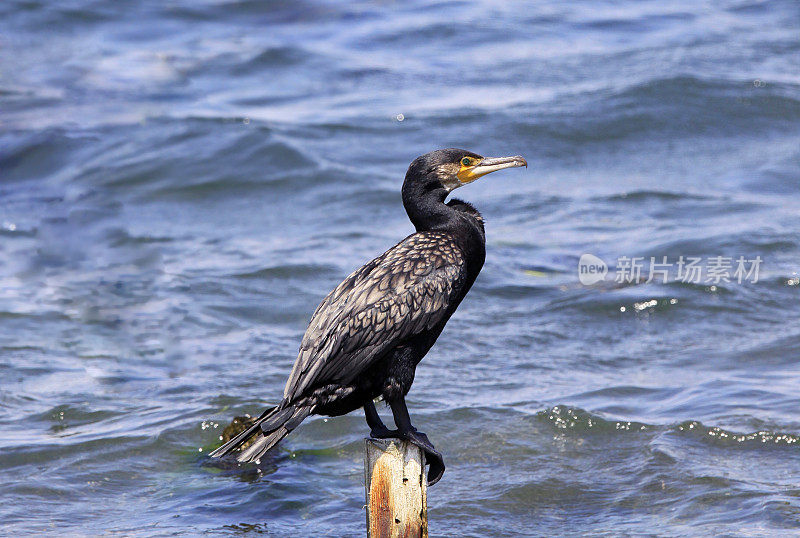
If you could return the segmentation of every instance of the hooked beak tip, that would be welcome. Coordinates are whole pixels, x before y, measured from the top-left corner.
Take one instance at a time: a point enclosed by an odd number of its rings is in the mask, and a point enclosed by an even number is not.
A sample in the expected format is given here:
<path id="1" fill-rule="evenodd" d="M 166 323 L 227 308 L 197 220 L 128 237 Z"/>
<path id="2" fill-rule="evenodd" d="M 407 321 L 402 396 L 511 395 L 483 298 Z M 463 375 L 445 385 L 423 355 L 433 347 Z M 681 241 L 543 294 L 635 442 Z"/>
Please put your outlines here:
<path id="1" fill-rule="evenodd" d="M 515 156 L 494 158 L 485 158 L 480 162 L 479 166 L 485 166 L 487 167 L 492 166 L 505 168 L 527 166 L 528 164 L 525 158 L 519 155 Z"/>

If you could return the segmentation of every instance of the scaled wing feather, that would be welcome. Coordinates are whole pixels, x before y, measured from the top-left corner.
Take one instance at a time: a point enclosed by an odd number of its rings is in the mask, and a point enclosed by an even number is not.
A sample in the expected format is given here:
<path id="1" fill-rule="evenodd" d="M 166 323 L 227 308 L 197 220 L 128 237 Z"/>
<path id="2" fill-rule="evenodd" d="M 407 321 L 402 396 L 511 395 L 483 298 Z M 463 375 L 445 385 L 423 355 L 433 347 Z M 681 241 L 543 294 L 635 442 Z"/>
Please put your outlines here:
<path id="1" fill-rule="evenodd" d="M 464 257 L 444 232 L 422 232 L 414 234 L 350 275 L 325 298 L 314 313 L 301 344 L 299 354 L 284 391 L 284 397 L 289 400 L 297 399 L 315 388 L 332 382 L 348 384 L 385 353 L 406 338 L 434 326 L 448 314 L 452 297 L 458 294 L 464 284 L 465 276 Z"/>

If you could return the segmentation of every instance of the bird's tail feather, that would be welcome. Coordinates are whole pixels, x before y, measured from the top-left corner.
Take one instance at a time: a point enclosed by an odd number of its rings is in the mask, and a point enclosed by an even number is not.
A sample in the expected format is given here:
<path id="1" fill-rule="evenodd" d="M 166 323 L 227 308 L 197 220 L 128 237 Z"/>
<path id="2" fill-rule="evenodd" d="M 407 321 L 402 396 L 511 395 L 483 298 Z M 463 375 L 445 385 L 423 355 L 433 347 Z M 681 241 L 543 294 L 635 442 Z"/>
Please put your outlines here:
<path id="1" fill-rule="evenodd" d="M 235 459 L 240 462 L 257 462 L 265 453 L 293 430 L 313 411 L 313 407 L 305 405 L 286 404 L 282 403 L 281 405 L 268 409 L 246 430 L 233 438 L 209 454 L 211 457 L 220 458 L 239 450 Z M 255 441 L 244 449 L 240 448 L 255 437 Z"/>

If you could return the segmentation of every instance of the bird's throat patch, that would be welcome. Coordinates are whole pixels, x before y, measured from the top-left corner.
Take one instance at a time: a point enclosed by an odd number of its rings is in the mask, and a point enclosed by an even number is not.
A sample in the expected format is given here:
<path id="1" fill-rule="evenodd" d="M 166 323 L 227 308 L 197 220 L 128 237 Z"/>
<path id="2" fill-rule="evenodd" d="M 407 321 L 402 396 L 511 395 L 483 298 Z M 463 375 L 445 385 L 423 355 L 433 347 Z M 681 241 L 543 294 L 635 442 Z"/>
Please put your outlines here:
<path id="1" fill-rule="evenodd" d="M 447 163 L 437 166 L 436 173 L 441 183 L 449 193 L 450 192 L 464 184 L 457 175 L 460 173 L 460 165 L 455 163 Z"/>

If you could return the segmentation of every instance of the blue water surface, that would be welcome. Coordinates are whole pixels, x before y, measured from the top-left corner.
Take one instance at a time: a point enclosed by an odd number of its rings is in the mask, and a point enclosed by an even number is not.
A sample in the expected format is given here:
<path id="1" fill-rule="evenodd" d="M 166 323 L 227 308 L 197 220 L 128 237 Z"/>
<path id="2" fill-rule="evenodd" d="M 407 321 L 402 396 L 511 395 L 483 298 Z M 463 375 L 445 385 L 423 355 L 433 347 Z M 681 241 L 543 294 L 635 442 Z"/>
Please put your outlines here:
<path id="1" fill-rule="evenodd" d="M 316 305 L 345 275 L 413 231 L 398 197 L 403 175 L 413 157 L 440 147 L 461 147 L 486 155 L 525 155 L 530 167 L 492 175 L 457 192 L 480 208 L 487 222 L 487 262 L 474 287 L 419 370 L 408 401 L 414 421 L 444 453 L 448 473 L 429 493 L 430 533 L 436 536 L 581 535 L 776 535 L 800 532 L 800 11 L 795 1 L 380 2 L 7 0 L 0 5 L 0 491 L 1 534 L 164 536 L 263 533 L 279 536 L 356 536 L 365 534 L 362 456 L 367 427 L 361 415 L 309 419 L 257 469 L 208 467 L 204 460 L 233 416 L 255 412 L 279 398 L 306 324 Z M 680 279 L 674 265 L 668 279 L 649 279 L 649 261 L 689 258 L 730 258 L 729 278 Z M 584 253 L 598 257 L 609 268 L 606 280 L 588 287 L 579 281 L 578 262 Z M 758 273 L 740 281 L 732 275 L 736 259 L 761 260 Z M 624 278 L 624 258 L 644 260 L 641 278 Z"/>

